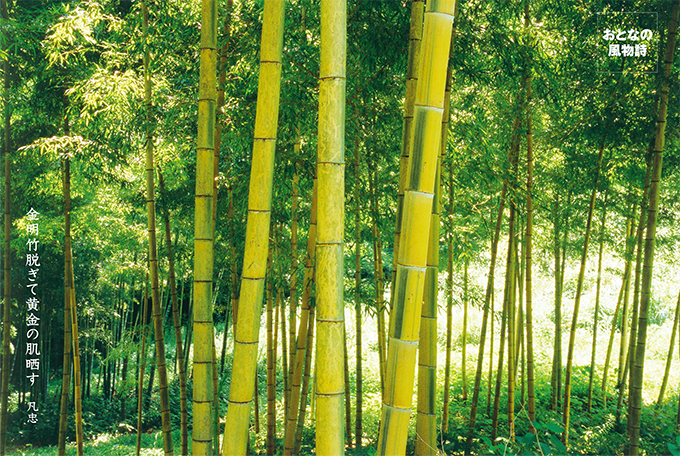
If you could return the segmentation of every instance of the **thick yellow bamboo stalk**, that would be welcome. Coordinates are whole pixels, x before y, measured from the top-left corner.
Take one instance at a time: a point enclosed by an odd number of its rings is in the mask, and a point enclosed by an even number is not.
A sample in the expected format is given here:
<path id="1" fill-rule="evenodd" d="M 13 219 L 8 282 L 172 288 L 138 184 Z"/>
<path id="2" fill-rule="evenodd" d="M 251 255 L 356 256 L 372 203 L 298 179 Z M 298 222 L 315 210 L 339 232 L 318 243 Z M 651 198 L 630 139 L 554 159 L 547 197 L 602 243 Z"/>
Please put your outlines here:
<path id="1" fill-rule="evenodd" d="M 343 349 L 344 331 L 343 271 L 344 207 L 345 94 L 346 40 L 346 0 L 321 0 L 321 37 L 319 115 L 317 164 L 318 208 L 316 255 L 317 336 L 316 357 L 316 452 L 320 455 L 339 455 L 344 453 L 344 426 L 342 409 L 345 390 Z"/>
<path id="2" fill-rule="evenodd" d="M 423 29 L 423 20 L 425 0 L 413 0 L 411 7 L 411 17 L 410 22 L 408 58 L 406 78 L 406 90 L 404 108 L 401 149 L 398 192 L 397 199 L 397 208 L 394 243 L 394 252 L 398 252 L 401 238 L 401 223 L 403 211 L 403 204 L 404 194 L 408 181 L 409 159 L 413 142 L 413 131 L 414 106 L 416 90 L 418 79 L 418 69 Z M 392 290 L 394 290 L 397 265 L 397 255 L 393 255 L 392 274 Z M 391 292 L 390 309 L 394 299 L 394 292 Z"/>
<path id="3" fill-rule="evenodd" d="M 202 0 L 202 7 L 198 117 L 198 124 L 195 210 L 193 311 L 194 355 L 193 365 L 194 371 L 192 451 L 195 455 L 207 455 L 213 452 L 214 411 L 213 364 L 214 334 L 212 315 L 213 257 L 212 201 L 213 197 L 214 133 L 216 96 L 217 41 L 216 36 L 217 0 Z"/>
<path id="4" fill-rule="evenodd" d="M 391 315 L 385 399 L 383 403 L 380 434 L 377 451 L 377 455 L 397 455 L 405 453 L 408 425 L 411 412 L 415 365 L 420 325 L 420 319 L 429 237 L 421 235 L 430 231 L 437 162 L 440 151 L 441 129 L 446 79 L 446 73 L 454 14 L 454 0 L 429 1 L 424 15 L 423 38 L 419 68 L 419 83 L 416 91 L 414 112 L 415 130 L 409 163 L 409 180 L 404 197 L 401 228 L 402 236 L 397 257 L 397 268 L 394 290 L 394 303 Z"/>
<path id="5" fill-rule="evenodd" d="M 440 137 L 440 151 L 437 164 L 434 191 L 434 199 L 432 207 L 429 236 L 425 285 L 421 315 L 420 337 L 418 355 L 418 388 L 415 455 L 432 455 L 436 454 L 437 443 L 436 384 L 437 371 L 436 367 L 437 353 L 437 329 L 439 246 L 440 222 L 442 186 L 441 173 L 442 162 L 445 155 L 449 128 L 451 80 L 452 72 L 450 66 L 447 72 Z"/>
<path id="6" fill-rule="evenodd" d="M 663 75 L 661 85 L 659 109 L 657 120 L 655 142 L 650 190 L 641 287 L 639 316 L 635 357 L 631 373 L 631 378 L 629 394 L 630 412 L 629 421 L 630 433 L 629 454 L 636 456 L 639 450 L 639 441 L 642 398 L 642 389 L 646 344 L 648 311 L 651 295 L 651 287 L 660 187 L 661 174 L 663 161 L 663 152 L 665 145 L 666 122 L 668 105 L 669 83 L 676 44 L 680 6 L 680 1 L 676 1 L 674 5 L 668 28 L 667 42 L 664 57 Z"/>
<path id="7" fill-rule="evenodd" d="M 258 340 L 269 237 L 273 179 L 274 155 L 278 122 L 285 2 L 281 0 L 266 0 L 264 7 L 257 103 L 252 164 L 250 177 L 245 248 L 238 314 L 238 320 L 235 327 L 233 367 L 222 454 L 232 456 L 245 454 L 247 448 L 249 420 L 256 372 Z"/>

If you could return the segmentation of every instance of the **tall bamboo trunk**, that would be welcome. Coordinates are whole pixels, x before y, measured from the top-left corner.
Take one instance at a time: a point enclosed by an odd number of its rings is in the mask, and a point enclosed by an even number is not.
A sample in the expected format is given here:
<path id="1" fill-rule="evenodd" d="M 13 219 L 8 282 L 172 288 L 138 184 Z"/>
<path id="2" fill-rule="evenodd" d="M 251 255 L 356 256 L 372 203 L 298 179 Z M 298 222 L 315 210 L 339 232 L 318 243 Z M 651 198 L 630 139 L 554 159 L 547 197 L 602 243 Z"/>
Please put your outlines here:
<path id="1" fill-rule="evenodd" d="M 563 422 L 564 426 L 563 441 L 564 445 L 568 446 L 569 425 L 571 398 L 573 356 L 580 301 L 584 278 L 586 261 L 596 194 L 599 172 L 602 162 L 605 145 L 604 137 L 600 147 L 593 186 L 590 201 L 581 258 L 581 262 L 576 290 L 574 308 L 570 333 L 570 339 L 568 348 L 567 367 L 565 377 L 565 386 L 563 410 Z"/>
<path id="2" fill-rule="evenodd" d="M 73 355 L 73 369 L 75 414 L 77 450 L 79 455 L 83 455 L 82 412 L 82 405 L 80 391 L 80 361 L 77 328 L 77 319 L 75 307 L 74 285 L 70 228 L 71 228 L 70 217 L 71 202 L 70 195 L 70 160 L 67 156 L 64 161 L 64 179 L 63 183 L 64 205 L 64 219 L 65 241 L 64 246 L 65 268 L 65 304 L 68 299 L 68 307 L 70 327 L 70 335 L 69 339 L 71 343 L 69 350 Z M 66 385 L 67 391 L 70 385 Z"/>
<path id="3" fill-rule="evenodd" d="M 10 314 L 11 296 L 11 254 L 10 250 L 11 228 L 11 165 L 10 150 L 11 146 L 10 125 L 10 109 L 9 98 L 10 76 L 9 59 L 4 59 L 3 70 L 4 89 L 3 93 L 4 101 L 4 144 L 3 151 L 5 168 L 4 173 L 4 239 L 3 270 L 4 275 L 3 328 L 2 359 L 2 376 L 0 390 L 0 454 L 5 454 L 7 436 L 10 360 L 11 318 Z M 8 21 L 7 0 L 0 0 L 0 8 L 3 19 Z"/>
<path id="4" fill-rule="evenodd" d="M 606 228 L 606 211 L 608 194 L 606 192 L 603 207 L 601 220 L 598 259 L 598 266 L 596 286 L 595 307 L 594 311 L 593 332 L 593 336 L 591 348 L 591 360 L 589 378 L 587 409 L 589 413 L 592 408 L 593 385 L 594 379 L 596 354 L 597 336 L 599 321 L 600 293 L 601 289 L 601 277 L 604 243 L 604 236 Z"/>
<path id="5" fill-rule="evenodd" d="M 341 350 L 344 339 L 343 266 L 344 212 L 344 165 L 346 33 L 346 0 L 321 0 L 321 41 L 318 146 L 317 159 L 318 219 L 316 249 L 317 333 L 316 360 L 316 453 L 322 455 L 343 454 L 345 426 L 342 419 L 342 405 L 345 394 L 345 382 L 343 371 L 345 360 Z"/>
<path id="6" fill-rule="evenodd" d="M 409 164 L 409 181 L 404 194 L 401 228 L 402 236 L 397 255 L 397 268 L 394 290 L 394 302 L 390 322 L 386 391 L 382 409 L 381 425 L 377 451 L 378 455 L 405 454 L 409 417 L 411 412 L 417 344 L 419 336 L 422 300 L 428 249 L 428 237 L 421 235 L 430 231 L 436 172 L 437 157 L 440 153 L 441 129 L 446 80 L 446 64 L 449 51 L 455 8 L 455 0 L 441 1 L 429 1 L 424 16 L 422 52 L 419 67 L 419 82 L 415 97 L 413 146 Z"/>
<path id="7" fill-rule="evenodd" d="M 629 453 L 634 456 L 638 454 L 639 446 L 640 420 L 642 401 L 642 387 L 647 330 L 648 311 L 651 294 L 651 286 L 660 186 L 668 104 L 669 81 L 676 42 L 680 1 L 674 3 L 671 19 L 668 28 L 668 34 L 665 53 L 663 76 L 661 82 L 661 94 L 656 132 L 656 139 L 653 156 L 652 178 L 651 178 L 643 270 L 642 274 L 641 291 L 635 358 L 631 374 L 631 379 L 629 395 L 630 411 L 629 421 L 630 425 L 630 436 Z"/>
<path id="8" fill-rule="evenodd" d="M 647 219 L 647 212 L 649 201 L 649 190 L 651 183 L 653 144 L 650 144 L 649 150 L 646 161 L 646 170 L 644 187 L 640 207 L 640 217 L 637 228 L 636 237 L 636 255 L 632 318 L 633 322 L 630 333 L 628 360 L 626 367 L 628 370 L 628 384 L 631 384 L 632 367 L 635 361 L 635 353 L 637 337 L 637 326 L 639 310 L 640 292 L 640 286 L 642 271 L 643 237 Z M 630 409 L 631 405 L 629 400 L 628 407 L 628 416 L 630 417 Z M 630 436 L 630 418 L 627 427 L 628 433 Z M 658 97 L 654 112 L 657 113 L 658 107 Z"/>
<path id="9" fill-rule="evenodd" d="M 70 267 L 65 260 L 64 281 L 64 332 L 62 385 L 60 405 L 60 414 L 58 448 L 58 455 L 61 456 L 65 455 L 66 435 L 68 423 L 68 405 L 71 377 L 72 336 L 71 313 L 71 302 L 72 284 L 69 278 Z M 64 135 L 69 137 L 70 131 L 68 109 L 68 99 L 65 93 L 63 97 L 64 111 Z M 64 157 L 64 211 L 66 215 L 66 171 L 69 164 L 69 157 Z M 66 250 L 64 254 L 66 258 Z"/>
<path id="10" fill-rule="evenodd" d="M 527 192 L 526 215 L 525 278 L 526 320 L 526 368 L 528 399 L 528 415 L 531 422 L 535 421 L 535 396 L 534 373 L 533 334 L 532 267 L 533 209 L 533 199 L 532 195 L 533 185 L 533 142 L 531 102 L 532 98 L 532 83 L 531 69 L 529 69 L 525 77 L 527 117 Z M 530 24 L 529 11 L 529 0 L 525 1 L 525 29 L 529 28 Z"/>
<path id="11" fill-rule="evenodd" d="M 172 428 L 170 411 L 164 337 L 163 318 L 159 287 L 159 277 L 156 236 L 155 211 L 155 196 L 154 173 L 152 112 L 153 107 L 151 75 L 149 70 L 150 58 L 150 53 L 147 42 L 144 57 L 145 87 L 146 125 L 146 199 L 150 277 L 151 281 L 153 310 L 156 361 L 158 372 L 160 399 L 160 410 L 162 423 L 163 445 L 165 456 L 173 454 Z M 148 29 L 149 25 L 147 5 L 145 1 L 142 5 L 144 39 L 148 41 Z"/>
<path id="12" fill-rule="evenodd" d="M 200 47 L 200 66 L 196 173 L 194 256 L 193 308 L 193 326 L 194 339 L 193 372 L 194 370 L 192 453 L 199 455 L 213 454 L 214 411 L 213 370 L 214 333 L 212 314 L 213 260 L 213 228 L 214 154 L 215 146 L 214 135 L 216 91 L 217 43 L 216 34 L 217 0 L 202 0 L 201 36 Z M 251 391 L 255 382 L 251 382 L 250 387 Z"/>
<path id="13" fill-rule="evenodd" d="M 266 0 L 264 7 L 257 103 L 252 164 L 249 187 L 245 250 L 237 321 L 235 329 L 233 370 L 225 428 L 223 455 L 243 455 L 247 450 L 249 419 L 255 381 L 261 304 L 264 288 L 264 280 L 269 239 L 273 181 L 274 155 L 278 123 L 285 2 L 281 0 Z"/>
<path id="14" fill-rule="evenodd" d="M 680 294 L 679 292 L 676 305 L 671 336 L 664 374 L 657 401 L 657 406 L 660 406 L 663 400 L 665 391 L 667 385 L 670 372 L 671 364 L 673 356 L 674 345 L 678 326 L 678 322 L 680 318 Z"/>

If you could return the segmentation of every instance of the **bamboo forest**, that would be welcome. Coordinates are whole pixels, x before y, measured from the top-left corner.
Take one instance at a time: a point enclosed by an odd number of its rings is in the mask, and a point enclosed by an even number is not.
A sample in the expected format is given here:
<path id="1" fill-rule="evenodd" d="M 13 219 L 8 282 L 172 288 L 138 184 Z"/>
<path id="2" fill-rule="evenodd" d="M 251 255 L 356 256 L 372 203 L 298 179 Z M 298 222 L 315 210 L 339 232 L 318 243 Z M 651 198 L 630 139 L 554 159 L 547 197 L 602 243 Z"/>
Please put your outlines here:
<path id="1" fill-rule="evenodd" d="M 680 65 L 677 48 L 680 0 L 0 0 L 2 176 L 2 347 L 0 351 L 0 455 L 488 455 L 680 455 Z"/>

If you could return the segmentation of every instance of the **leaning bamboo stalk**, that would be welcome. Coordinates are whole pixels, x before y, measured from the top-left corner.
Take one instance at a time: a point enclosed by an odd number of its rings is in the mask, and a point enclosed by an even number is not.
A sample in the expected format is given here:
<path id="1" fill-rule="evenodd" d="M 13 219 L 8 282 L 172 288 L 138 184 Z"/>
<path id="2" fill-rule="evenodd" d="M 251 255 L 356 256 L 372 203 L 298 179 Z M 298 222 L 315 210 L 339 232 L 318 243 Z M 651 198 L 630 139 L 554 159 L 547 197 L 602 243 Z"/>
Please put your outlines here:
<path id="1" fill-rule="evenodd" d="M 606 386 L 608 378 L 608 373 L 614 338 L 617 326 L 618 316 L 620 312 L 621 303 L 623 298 L 623 293 L 629 279 L 629 272 L 626 268 L 624 272 L 624 276 L 621 288 L 618 296 L 614 314 L 611 325 L 609 341 L 603 369 L 603 376 L 601 385 L 601 389 L 603 397 L 603 404 L 606 405 L 607 395 L 606 390 Z"/>
<path id="2" fill-rule="evenodd" d="M 634 456 L 638 455 L 639 445 L 640 421 L 642 402 L 642 388 L 646 345 L 648 310 L 651 296 L 651 287 L 660 186 L 668 104 L 669 82 L 676 45 L 680 0 L 674 4 L 668 30 L 668 34 L 664 59 L 663 76 L 661 80 L 661 93 L 656 132 L 649 200 L 640 301 L 635 358 L 631 374 L 629 393 L 630 413 L 629 417 L 630 433 L 629 453 Z"/>
<path id="3" fill-rule="evenodd" d="M 601 220 L 598 259 L 598 264 L 594 315 L 593 328 L 593 336 L 591 348 L 591 360 L 589 378 L 587 409 L 590 412 L 592 408 L 593 384 L 594 380 L 597 338 L 599 319 L 600 295 L 601 287 L 603 248 L 604 250 L 604 235 L 606 228 L 606 207 L 608 194 L 605 194 L 605 198 L 603 207 Z"/>
<path id="4" fill-rule="evenodd" d="M 402 237 L 397 255 L 397 270 L 394 290 L 394 303 L 390 318 L 390 335 L 388 353 L 386 392 L 382 410 L 381 426 L 377 451 L 378 455 L 405 454 L 408 423 L 411 412 L 415 367 L 428 246 L 428 238 L 421 233 L 429 233 L 431 221 L 430 217 L 433 203 L 437 158 L 440 152 L 441 127 L 446 79 L 446 72 L 454 14 L 454 0 L 429 1 L 424 15 L 423 38 L 419 68 L 419 82 L 415 98 L 414 118 L 415 122 L 412 151 L 409 163 L 409 181 L 405 191 L 401 227 Z"/>
<path id="5" fill-rule="evenodd" d="M 673 356 L 674 345 L 678 327 L 678 322 L 680 319 L 680 292 L 677 299 L 676 306 L 673 323 L 673 327 L 669 344 L 669 347 L 664 374 L 662 382 L 657 400 L 657 406 L 660 406 L 663 400 L 665 391 L 667 385 L 670 372 L 671 364 Z"/>
<path id="6" fill-rule="evenodd" d="M 255 124 L 253 154 L 249 188 L 245 249 L 237 322 L 235 329 L 233 370 L 225 428 L 223 455 L 243 455 L 247 450 L 249 419 L 255 381 L 261 305 L 264 288 L 264 279 L 269 238 L 272 197 L 274 157 L 277 130 L 280 93 L 285 2 L 281 0 L 266 0 L 264 5 L 257 106 Z"/>

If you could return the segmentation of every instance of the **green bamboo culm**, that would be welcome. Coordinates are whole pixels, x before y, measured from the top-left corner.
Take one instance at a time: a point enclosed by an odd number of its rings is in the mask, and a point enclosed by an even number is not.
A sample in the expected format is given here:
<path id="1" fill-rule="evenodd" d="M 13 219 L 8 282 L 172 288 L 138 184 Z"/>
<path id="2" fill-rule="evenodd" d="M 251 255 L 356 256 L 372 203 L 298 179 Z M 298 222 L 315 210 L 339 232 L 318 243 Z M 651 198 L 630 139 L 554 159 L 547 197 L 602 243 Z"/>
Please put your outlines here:
<path id="1" fill-rule="evenodd" d="M 631 373 L 631 379 L 629 393 L 630 413 L 629 418 L 630 438 L 628 450 L 628 454 L 637 456 L 639 449 L 640 421 L 641 416 L 643 375 L 646 344 L 648 312 L 651 295 L 651 284 L 659 201 L 660 185 L 665 137 L 669 90 L 669 81 L 676 44 L 679 14 L 680 10 L 680 0 L 677 0 L 674 5 L 668 29 L 661 86 L 659 110 L 657 120 L 655 142 L 652 161 L 652 175 L 650 189 L 642 276 L 638 325 L 635 358 Z"/>
<path id="2" fill-rule="evenodd" d="M 421 233 L 429 233 L 434 195 L 436 167 L 440 150 L 442 120 L 448 58 L 454 15 L 454 0 L 441 1 L 428 1 L 424 16 L 423 37 L 421 46 L 418 83 L 415 96 L 413 144 L 409 161 L 408 182 L 404 195 L 400 245 L 398 253 L 393 305 L 390 321 L 385 398 L 383 402 L 380 434 L 377 451 L 378 455 L 405 454 L 409 419 L 411 414 L 415 367 L 429 238 Z"/>
<path id="3" fill-rule="evenodd" d="M 143 25 L 143 34 L 146 48 L 144 55 L 144 77 L 145 83 L 144 100 L 146 115 L 146 197 L 149 261 L 152 296 L 155 348 L 159 385 L 164 455 L 169 456 L 173 455 L 172 427 L 170 413 L 168 385 L 163 324 L 163 313 L 159 288 L 159 278 L 155 214 L 155 196 L 152 113 L 152 85 L 149 67 L 150 63 L 150 53 L 148 46 L 149 12 L 145 1 L 142 5 Z M 77 349 L 74 345 L 74 353 L 77 353 Z M 74 337 L 74 341 L 78 339 Z"/>
<path id="4" fill-rule="evenodd" d="M 250 413 L 254 395 L 260 317 L 269 244 L 270 220 L 271 215 L 274 159 L 278 121 L 282 59 L 285 1 L 281 0 L 266 0 L 264 6 L 259 76 L 252 165 L 250 176 L 244 260 L 237 319 L 235 328 L 233 368 L 222 453 L 226 455 L 244 455 L 247 450 Z"/>
<path id="5" fill-rule="evenodd" d="M 196 455 L 213 455 L 213 421 L 214 417 L 213 404 L 214 397 L 213 384 L 213 326 L 212 313 L 213 259 L 213 240 L 212 219 L 214 132 L 216 105 L 216 86 L 217 42 L 216 38 L 217 0 L 203 0 L 201 25 L 197 147 L 195 206 L 193 313 L 194 352 L 193 363 L 194 372 L 192 453 Z"/>
<path id="6" fill-rule="evenodd" d="M 343 277 L 344 210 L 345 165 L 344 160 L 345 145 L 346 29 L 346 0 L 321 0 L 321 39 L 317 168 L 317 192 L 316 287 L 317 298 L 316 317 L 317 337 L 316 356 L 316 383 L 316 452 L 320 455 L 339 455 L 344 453 L 345 427 L 343 409 L 345 387 L 344 372 L 345 358 L 342 353 L 345 330 L 344 325 Z"/>

